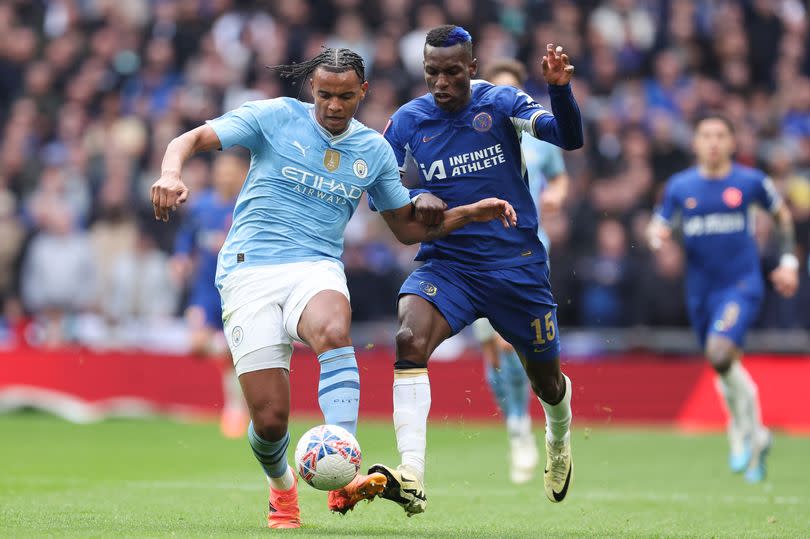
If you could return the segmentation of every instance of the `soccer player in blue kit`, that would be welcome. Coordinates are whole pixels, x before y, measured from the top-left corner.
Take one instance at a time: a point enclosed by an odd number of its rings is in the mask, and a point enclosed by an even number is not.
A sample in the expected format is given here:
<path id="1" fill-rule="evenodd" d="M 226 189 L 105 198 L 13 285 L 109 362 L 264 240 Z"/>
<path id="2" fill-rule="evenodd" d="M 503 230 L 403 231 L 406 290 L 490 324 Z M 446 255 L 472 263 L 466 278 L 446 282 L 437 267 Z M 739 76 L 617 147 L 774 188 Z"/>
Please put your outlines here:
<path id="1" fill-rule="evenodd" d="M 506 228 L 517 223 L 512 205 L 495 197 L 447 210 L 433 196 L 414 202 L 400 182 L 394 152 L 379 134 L 352 119 L 368 88 L 362 58 L 350 49 L 325 49 L 310 61 L 274 68 L 283 76 L 308 77 L 315 104 L 284 98 L 250 102 L 174 139 L 166 149 L 160 178 L 152 187 L 151 195 L 156 219 L 168 220 L 170 212 L 187 199 L 188 189 L 179 177 L 183 163 L 195 153 L 239 145 L 251 150 L 251 163 L 247 178 L 238 196 L 230 230 L 218 258 L 216 281 L 222 302 L 225 333 L 252 421 L 248 429 L 249 444 L 267 476 L 270 488 L 268 526 L 272 528 L 300 528 L 296 475 L 287 463 L 289 400 L 289 371 L 293 340 L 305 343 L 317 354 L 321 369 L 318 399 L 326 421 L 356 433 L 359 399 L 359 374 L 349 332 L 351 315 L 348 290 L 341 262 L 344 229 L 365 191 L 373 195 L 386 223 L 402 243 L 414 243 L 438 238 L 468 224 L 498 219 Z M 358 475 L 347 487 L 329 492 L 328 505 L 332 511 L 346 512 L 362 499 L 372 499 L 384 486 L 386 478 L 380 474 Z"/>
<path id="2" fill-rule="evenodd" d="M 480 343 L 484 358 L 486 379 L 505 420 L 510 448 L 510 480 L 517 485 L 531 480 L 539 460 L 539 453 L 533 432 L 529 406 L 530 384 L 517 353 L 493 328 L 487 319 L 481 317 L 472 324 L 473 333 Z M 520 141 L 528 178 L 529 189 L 540 217 L 559 212 L 567 194 L 569 180 L 560 148 L 530 136 L 523 136 Z M 522 90 L 527 76 L 525 65 L 514 59 L 501 59 L 488 63 L 482 77 L 494 85 L 511 86 Z M 549 242 L 541 223 L 538 232 L 541 241 L 550 255 Z"/>
<path id="3" fill-rule="evenodd" d="M 744 472 L 748 482 L 759 482 L 765 478 L 765 459 L 771 445 L 771 434 L 762 424 L 757 386 L 740 361 L 746 331 L 757 319 L 764 292 L 764 285 L 752 218 L 755 205 L 773 214 L 776 219 L 781 251 L 780 265 L 768 275 L 776 290 L 784 296 L 794 295 L 798 285 L 798 261 L 794 253 L 794 229 L 789 209 L 782 201 L 770 179 L 761 171 L 736 164 L 732 158 L 735 147 L 733 124 L 721 115 L 707 115 L 697 122 L 693 142 L 697 165 L 675 175 L 668 181 L 661 204 L 648 229 L 649 245 L 654 249 L 670 239 L 673 227 L 680 227 L 687 258 L 687 304 L 692 325 L 707 358 L 718 375 L 717 386 L 729 413 L 728 435 L 730 446 L 729 466 L 734 473 Z"/>
<path id="4" fill-rule="evenodd" d="M 236 200 L 247 173 L 248 165 L 244 157 L 234 152 L 224 152 L 214 160 L 212 168 L 212 186 L 199 195 L 190 203 L 175 240 L 175 251 L 171 261 L 173 272 L 180 282 L 190 281 L 188 306 L 184 315 L 189 328 L 192 354 L 198 356 L 222 361 L 221 369 L 224 404 L 221 415 L 220 428 L 223 435 L 230 438 L 236 438 L 244 435 L 247 427 L 247 413 L 223 333 L 221 302 L 219 293 L 214 284 L 216 273 L 218 253 L 223 244 L 229 229 Z"/>
<path id="5" fill-rule="evenodd" d="M 582 120 L 569 84 L 574 69 L 560 47 L 549 45 L 541 66 L 549 89 L 553 115 L 518 89 L 472 79 L 477 69 L 470 34 L 460 27 L 447 25 L 429 30 L 424 48 L 424 74 L 429 93 L 404 105 L 392 116 L 384 135 L 393 148 L 401 169 L 412 159 L 419 168 L 422 188 L 439 197 L 451 208 L 481 197 L 498 196 L 510 200 L 518 215 L 518 227 L 503 231 L 487 224 L 476 224 L 437 240 L 422 243 L 417 259 L 426 263 L 411 274 L 400 290 L 393 391 L 393 418 L 401 464 L 396 468 L 378 464 L 369 469 L 389 478 L 381 496 L 402 505 L 408 517 L 426 510 L 424 483 L 426 434 L 431 395 L 427 366 L 429 357 L 439 344 L 479 318 L 487 317 L 495 328 L 518 352 L 547 419 L 545 491 L 552 503 L 565 499 L 573 472 L 570 435 L 571 409 L 571 382 L 560 370 L 556 308 L 549 284 L 546 252 L 537 235 L 538 215 L 529 189 L 520 146 L 521 133 L 543 139 L 570 150 L 583 146 Z"/>

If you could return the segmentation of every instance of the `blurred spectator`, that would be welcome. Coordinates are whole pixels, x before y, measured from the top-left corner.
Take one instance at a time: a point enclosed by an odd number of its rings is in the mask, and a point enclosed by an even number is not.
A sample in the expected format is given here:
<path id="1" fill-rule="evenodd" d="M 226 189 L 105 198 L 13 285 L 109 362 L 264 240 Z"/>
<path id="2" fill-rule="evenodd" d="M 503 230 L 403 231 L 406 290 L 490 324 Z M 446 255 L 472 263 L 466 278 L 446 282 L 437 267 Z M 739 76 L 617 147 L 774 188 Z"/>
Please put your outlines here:
<path id="1" fill-rule="evenodd" d="M 708 1 L 596 0 L 382 0 L 376 3 L 359 0 L 198 0 L 109 2 L 107 1 L 0 2 L 0 258 L 0 292 L 11 312 L 18 296 L 39 322 L 30 336 L 44 343 L 80 339 L 96 343 L 133 342 L 120 336 L 127 331 L 142 338 L 156 322 L 108 328 L 111 320 L 178 315 L 178 291 L 169 288 L 159 304 L 145 300 L 164 284 L 159 274 L 183 218 L 160 224 L 152 216 L 147 190 L 159 174 L 163 152 L 171 138 L 249 100 L 286 95 L 308 98 L 308 85 L 279 79 L 264 66 L 300 61 L 328 44 L 353 48 L 366 58 L 370 88 L 357 119 L 380 131 L 396 108 L 412 96 L 426 93 L 421 64 L 426 30 L 449 21 L 464 26 L 472 33 L 481 68 L 494 56 L 514 56 L 529 66 L 528 94 L 548 106 L 540 65 L 547 42 L 562 43 L 577 69 L 573 86 L 585 120 L 586 147 L 565 156 L 571 179 L 568 203 L 560 214 L 544 219 L 553 247 L 551 274 L 562 325 L 684 324 L 678 293 L 680 254 L 675 248 L 654 257 L 638 246 L 637 225 L 647 218 L 668 176 L 691 165 L 691 123 L 700 112 L 716 109 L 730 116 L 737 131 L 739 161 L 768 170 L 794 215 L 800 259 L 805 265 L 810 253 L 810 44 L 806 3 L 795 0 Z M 413 266 L 413 249 L 396 245 L 377 217 L 362 205 L 347 229 L 345 262 L 356 318 L 366 320 L 392 316 L 400 277 Z M 769 298 L 761 324 L 808 328 L 807 299 L 788 304 Z M 212 155 L 192 159 L 185 173 L 190 183 L 210 183 Z M 810 277 L 803 266 L 800 295 L 810 293 Z M 94 289 L 104 291 L 116 300 L 99 302 Z M 67 321 L 82 312 L 80 328 Z M 652 290 L 668 299 L 651 303 Z M 176 342 L 168 333 L 162 344 Z"/>

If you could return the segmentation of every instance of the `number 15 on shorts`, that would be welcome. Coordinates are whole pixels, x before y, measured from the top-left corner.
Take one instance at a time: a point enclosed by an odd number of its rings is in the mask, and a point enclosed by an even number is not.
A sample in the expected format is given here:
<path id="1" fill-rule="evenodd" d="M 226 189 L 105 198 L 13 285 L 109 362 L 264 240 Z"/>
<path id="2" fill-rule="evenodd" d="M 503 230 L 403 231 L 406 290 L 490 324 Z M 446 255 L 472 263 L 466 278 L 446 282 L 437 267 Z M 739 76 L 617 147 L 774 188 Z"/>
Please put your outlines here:
<path id="1" fill-rule="evenodd" d="M 552 310 L 551 312 L 546 313 L 543 319 L 537 318 L 532 321 L 531 325 L 534 330 L 535 339 L 532 344 L 536 346 L 542 346 L 554 341 L 557 333 L 555 325 L 554 314 Z"/>

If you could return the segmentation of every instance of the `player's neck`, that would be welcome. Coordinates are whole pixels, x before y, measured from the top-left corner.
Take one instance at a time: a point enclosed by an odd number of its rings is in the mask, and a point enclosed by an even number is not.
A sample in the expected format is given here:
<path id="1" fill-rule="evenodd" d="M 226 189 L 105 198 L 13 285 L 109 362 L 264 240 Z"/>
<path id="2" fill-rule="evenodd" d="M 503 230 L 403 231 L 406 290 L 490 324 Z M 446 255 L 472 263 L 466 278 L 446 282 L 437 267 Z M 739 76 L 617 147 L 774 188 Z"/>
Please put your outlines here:
<path id="1" fill-rule="evenodd" d="M 733 164 L 731 160 L 726 161 L 715 164 L 701 163 L 698 166 L 698 170 L 702 176 L 711 179 L 721 179 L 726 177 L 730 174 Z"/>

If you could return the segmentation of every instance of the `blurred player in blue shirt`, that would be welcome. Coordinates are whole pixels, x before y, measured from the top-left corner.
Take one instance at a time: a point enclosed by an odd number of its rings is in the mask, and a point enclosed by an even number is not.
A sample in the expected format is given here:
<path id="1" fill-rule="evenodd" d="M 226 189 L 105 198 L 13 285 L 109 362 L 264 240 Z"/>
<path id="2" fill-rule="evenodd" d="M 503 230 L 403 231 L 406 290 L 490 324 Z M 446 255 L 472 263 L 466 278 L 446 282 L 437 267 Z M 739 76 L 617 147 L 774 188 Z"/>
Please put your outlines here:
<path id="1" fill-rule="evenodd" d="M 171 262 L 176 278 L 182 283 L 188 282 L 189 296 L 185 317 L 189 327 L 192 353 L 199 356 L 227 359 L 222 367 L 223 389 L 225 400 L 221 418 L 221 431 L 226 437 L 235 438 L 244 435 L 247 427 L 247 414 L 222 329 L 222 313 L 220 295 L 214 283 L 216 272 L 218 255 L 230 228 L 236 199 L 247 174 L 248 167 L 244 158 L 232 151 L 217 156 L 212 169 L 212 187 L 201 193 L 190 203 L 175 240 L 175 252 Z"/>
<path id="2" fill-rule="evenodd" d="M 345 228 L 365 191 L 373 195 L 387 225 L 403 244 L 434 240 L 471 223 L 499 220 L 499 226 L 511 227 L 515 222 L 514 210 L 506 201 L 491 198 L 445 211 L 437 197 L 425 196 L 415 205 L 400 182 L 395 155 L 381 136 L 352 118 L 368 88 L 362 57 L 347 48 L 326 49 L 309 61 L 274 68 L 283 76 L 308 79 L 315 104 L 284 98 L 250 102 L 172 140 L 165 153 L 160 179 L 152 186 L 152 200 L 156 219 L 168 220 L 170 212 L 187 199 L 188 189 L 179 177 L 183 163 L 195 153 L 239 145 L 251 150 L 251 165 L 233 211 L 233 223 L 218 256 L 216 282 L 221 295 L 225 334 L 251 418 L 247 438 L 270 483 L 268 526 L 272 528 L 300 528 L 296 476 L 287 463 L 290 362 L 294 341 L 306 343 L 317 355 L 321 368 L 318 398 L 326 422 L 356 432 L 359 401 L 359 373 L 350 336 L 351 308 L 341 258 Z M 347 512 L 360 500 L 376 496 L 387 480 L 382 474 L 357 475 L 346 487 L 329 492 L 328 505 L 332 511 Z"/>
<path id="3" fill-rule="evenodd" d="M 530 481 L 540 457 L 532 430 L 529 408 L 530 384 L 517 353 L 494 329 L 488 319 L 480 318 L 472 324 L 474 334 L 481 343 L 485 364 L 486 379 L 505 419 L 510 443 L 510 479 L 518 485 Z M 529 190 L 540 217 L 560 211 L 567 194 L 569 181 L 560 147 L 530 136 L 522 136 L 521 147 L 528 177 Z M 509 86 L 523 89 L 526 78 L 526 67 L 514 59 L 502 59 L 489 64 L 482 77 L 496 86 Z M 539 236 L 548 254 L 550 244 L 541 224 L 539 231 Z"/>
<path id="4" fill-rule="evenodd" d="M 667 183 L 662 201 L 648 231 L 650 245 L 654 250 L 670 239 L 672 230 L 677 227 L 681 230 L 687 258 L 686 299 L 692 325 L 705 354 L 718 375 L 718 389 L 725 402 L 729 416 L 730 468 L 735 472 L 744 472 L 749 482 L 763 481 L 765 474 L 765 460 L 771 444 L 771 434 L 762 424 L 757 387 L 740 360 L 746 331 L 757 319 L 764 292 L 764 284 L 758 250 L 754 235 L 755 205 L 774 215 L 777 222 L 782 256 L 779 266 L 768 275 L 777 291 L 786 297 L 795 294 L 798 284 L 798 261 L 793 252 L 795 245 L 792 218 L 770 179 L 761 171 L 738 165 L 732 158 L 735 148 L 734 129 L 729 120 L 719 115 L 707 115 L 696 123 L 693 145 L 698 164 L 675 175 Z"/>
<path id="5" fill-rule="evenodd" d="M 518 215 L 517 228 L 506 230 L 487 223 L 474 224 L 442 238 L 422 243 L 417 259 L 426 263 L 410 275 L 400 290 L 393 397 L 395 430 L 402 463 L 396 468 L 376 464 L 369 470 L 385 474 L 389 479 L 382 496 L 400 504 L 409 516 L 426 510 L 424 479 L 427 419 L 430 406 L 430 386 L 427 367 L 429 357 L 440 343 L 483 316 L 518 352 L 547 418 L 545 492 L 552 503 L 564 500 L 573 474 L 570 444 L 571 382 L 560 370 L 556 307 L 550 288 L 546 250 L 538 238 L 538 213 L 530 191 L 520 144 L 522 136 L 534 136 L 570 150 L 583 146 L 581 117 L 569 84 L 574 70 L 561 48 L 549 44 L 542 64 L 549 91 L 553 115 L 518 88 L 494 85 L 482 80 L 472 80 L 477 70 L 477 60 L 472 55 L 472 37 L 461 27 L 446 25 L 429 30 L 424 48 L 424 74 L 429 93 L 407 103 L 393 115 L 384 134 L 391 145 L 401 170 L 414 161 L 420 174 L 422 190 L 435 194 L 451 208 L 482 197 L 497 196 L 510 201 Z"/>

